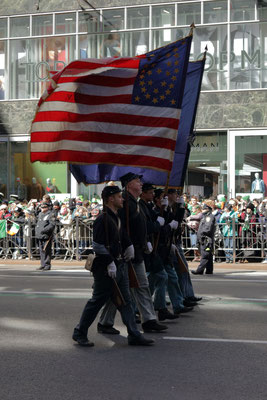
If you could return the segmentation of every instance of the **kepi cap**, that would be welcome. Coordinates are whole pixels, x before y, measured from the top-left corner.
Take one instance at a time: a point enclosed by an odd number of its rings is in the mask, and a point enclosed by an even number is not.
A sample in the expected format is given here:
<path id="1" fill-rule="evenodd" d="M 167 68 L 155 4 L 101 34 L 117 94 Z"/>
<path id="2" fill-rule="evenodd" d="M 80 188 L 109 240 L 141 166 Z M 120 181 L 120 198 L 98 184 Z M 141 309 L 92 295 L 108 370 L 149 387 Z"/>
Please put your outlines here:
<path id="1" fill-rule="evenodd" d="M 141 179 L 143 175 L 133 174 L 135 173 L 130 172 L 124 175 L 119 178 L 122 184 L 122 187 L 126 187 L 126 185 L 130 182 L 135 179 Z"/>
<path id="2" fill-rule="evenodd" d="M 157 188 L 159 189 L 155 189 L 154 193 L 154 197 L 157 198 L 158 198 L 164 193 L 163 189 Z"/>
<path id="3" fill-rule="evenodd" d="M 168 190 L 168 194 L 178 193 L 177 192 L 177 190 L 173 188 L 169 188 Z"/>
<path id="4" fill-rule="evenodd" d="M 106 186 L 103 190 L 101 195 L 102 195 L 103 200 L 104 199 L 109 199 L 107 198 L 117 193 L 120 193 L 121 191 L 121 189 L 117 186 Z"/>
<path id="5" fill-rule="evenodd" d="M 154 190 L 156 189 L 153 185 L 152 183 L 143 183 L 142 188 L 142 192 L 148 191 L 150 190 Z"/>

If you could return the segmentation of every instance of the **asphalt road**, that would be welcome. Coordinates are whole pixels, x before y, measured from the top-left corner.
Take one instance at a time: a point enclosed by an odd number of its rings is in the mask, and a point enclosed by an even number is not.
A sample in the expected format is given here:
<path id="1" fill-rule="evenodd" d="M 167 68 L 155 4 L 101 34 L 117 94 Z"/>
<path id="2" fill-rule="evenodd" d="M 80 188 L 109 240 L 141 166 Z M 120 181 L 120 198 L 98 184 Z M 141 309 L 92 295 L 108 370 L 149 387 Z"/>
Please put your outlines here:
<path id="1" fill-rule="evenodd" d="M 121 331 L 121 336 L 106 336 L 96 333 L 96 322 L 90 329 L 89 338 L 96 343 L 94 348 L 82 348 L 74 344 L 71 338 L 73 327 L 77 323 L 91 288 L 92 280 L 88 277 L 88 273 L 78 269 L 68 272 L 63 268 L 46 272 L 36 272 L 33 266 L 21 268 L 15 265 L 6 267 L 2 262 L 0 271 L 0 400 L 7 400 L 82 400 L 86 399 L 99 400 L 113 399 L 132 400 L 225 400 L 267 400 L 267 293 L 267 271 L 220 271 L 212 276 L 192 277 L 196 294 L 203 296 L 203 301 L 192 313 L 181 316 L 176 322 L 168 322 L 169 330 L 163 334 L 150 334 L 156 341 L 156 345 L 148 348 L 127 346 L 126 331 L 118 315 L 116 325 Z"/>

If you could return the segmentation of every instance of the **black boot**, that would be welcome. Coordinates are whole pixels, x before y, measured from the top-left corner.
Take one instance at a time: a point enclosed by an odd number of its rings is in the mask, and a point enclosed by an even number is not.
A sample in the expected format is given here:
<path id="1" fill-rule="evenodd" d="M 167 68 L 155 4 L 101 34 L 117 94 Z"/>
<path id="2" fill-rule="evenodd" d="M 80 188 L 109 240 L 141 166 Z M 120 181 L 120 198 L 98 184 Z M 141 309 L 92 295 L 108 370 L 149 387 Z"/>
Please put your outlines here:
<path id="1" fill-rule="evenodd" d="M 109 326 L 103 325 L 99 323 L 97 325 L 97 329 L 98 333 L 109 334 L 120 334 L 120 331 L 116 329 L 112 326 Z"/>
<path id="2" fill-rule="evenodd" d="M 155 320 L 151 320 L 144 322 L 142 325 L 143 331 L 146 332 L 150 333 L 153 332 L 159 332 L 167 330 L 169 328 L 165 325 L 160 324 Z"/>
<path id="3" fill-rule="evenodd" d="M 163 308 L 165 309 L 160 309 L 158 312 L 158 317 L 159 321 L 163 321 L 167 319 L 169 320 L 173 320 L 179 318 L 179 315 L 174 314 L 170 312 L 167 308 Z"/>
<path id="4" fill-rule="evenodd" d="M 150 346 L 154 344 L 155 343 L 154 340 L 150 339 L 147 339 L 142 335 L 138 337 L 129 336 L 128 339 L 128 343 L 129 345 L 138 346 Z"/>

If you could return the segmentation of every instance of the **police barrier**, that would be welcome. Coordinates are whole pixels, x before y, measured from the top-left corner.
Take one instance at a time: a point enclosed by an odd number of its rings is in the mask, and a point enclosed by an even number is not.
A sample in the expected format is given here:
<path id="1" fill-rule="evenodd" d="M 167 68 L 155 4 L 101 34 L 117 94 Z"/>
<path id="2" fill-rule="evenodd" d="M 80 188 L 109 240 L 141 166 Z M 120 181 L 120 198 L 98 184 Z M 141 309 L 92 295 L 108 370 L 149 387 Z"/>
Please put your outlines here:
<path id="1" fill-rule="evenodd" d="M 213 252 L 215 261 L 222 262 L 256 262 L 266 258 L 267 260 L 267 225 L 266 221 L 256 222 L 251 223 L 247 222 L 237 222 L 234 220 L 231 221 L 217 224 L 214 239 L 214 245 Z M 197 233 L 184 224 L 183 226 L 182 243 L 186 256 L 190 261 L 194 256 L 194 251 L 198 250 L 197 243 Z"/>
<path id="2" fill-rule="evenodd" d="M 241 262 L 256 261 L 260 261 L 267 257 L 267 224 L 265 220 L 257 223 L 242 223 L 233 221 L 229 222 L 217 224 L 214 239 L 214 245 L 213 252 L 215 261 Z M 52 251 L 52 256 L 56 259 L 67 260 L 69 261 L 74 259 L 79 260 L 85 259 L 92 249 L 93 229 L 93 220 L 88 218 L 84 219 L 78 217 L 66 223 L 57 223 L 54 231 Z M 12 222 L 8 223 L 6 237 L 0 239 L 0 257 L 5 259 L 9 258 L 16 259 L 32 259 L 39 258 L 39 254 L 38 241 L 35 236 L 35 223 L 31 220 L 26 220 L 25 224 L 20 225 L 19 230 L 15 233 L 10 228 Z M 198 250 L 196 232 L 188 227 L 186 223 L 182 225 L 182 245 L 187 259 L 192 260 L 195 256 L 194 251 Z M 225 229 L 230 227 L 231 223 L 231 229 Z M 225 234 L 230 231 L 231 234 Z"/>

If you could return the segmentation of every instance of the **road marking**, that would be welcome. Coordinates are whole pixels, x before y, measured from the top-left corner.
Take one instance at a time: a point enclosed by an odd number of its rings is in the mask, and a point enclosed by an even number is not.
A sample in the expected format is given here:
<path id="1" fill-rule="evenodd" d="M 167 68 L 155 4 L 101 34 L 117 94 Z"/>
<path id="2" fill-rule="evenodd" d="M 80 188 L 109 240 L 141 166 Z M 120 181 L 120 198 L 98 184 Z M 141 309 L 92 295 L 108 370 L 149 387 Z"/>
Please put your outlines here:
<path id="1" fill-rule="evenodd" d="M 242 272 L 232 272 L 227 274 L 227 276 L 249 276 L 247 277 L 254 276 L 267 276 L 267 271 L 244 271 Z"/>
<path id="2" fill-rule="evenodd" d="M 229 282 L 233 283 L 237 282 L 241 282 L 258 283 L 266 283 L 267 281 L 267 279 L 249 279 L 249 277 L 248 275 L 248 279 L 236 279 L 233 277 L 227 277 L 227 276 L 224 278 L 206 279 L 205 278 L 201 279 L 192 279 L 193 282 L 200 282 L 204 283 L 209 282 L 220 282 L 225 283 L 226 281 Z"/>
<path id="3" fill-rule="evenodd" d="M 85 289 L 84 291 L 76 292 L 52 292 L 26 291 L 0 291 L 0 296 L 20 296 L 32 298 L 51 298 L 72 299 L 86 299 L 90 298 L 92 293 L 92 289 Z"/>
<path id="4" fill-rule="evenodd" d="M 185 341 L 205 342 L 216 342 L 221 343 L 219 342 L 226 343 L 235 343 L 254 344 L 267 344 L 267 341 L 255 340 L 250 340 L 234 339 L 230 339 L 210 338 L 200 338 L 180 337 L 166 337 L 166 336 L 162 338 L 166 340 Z"/>

